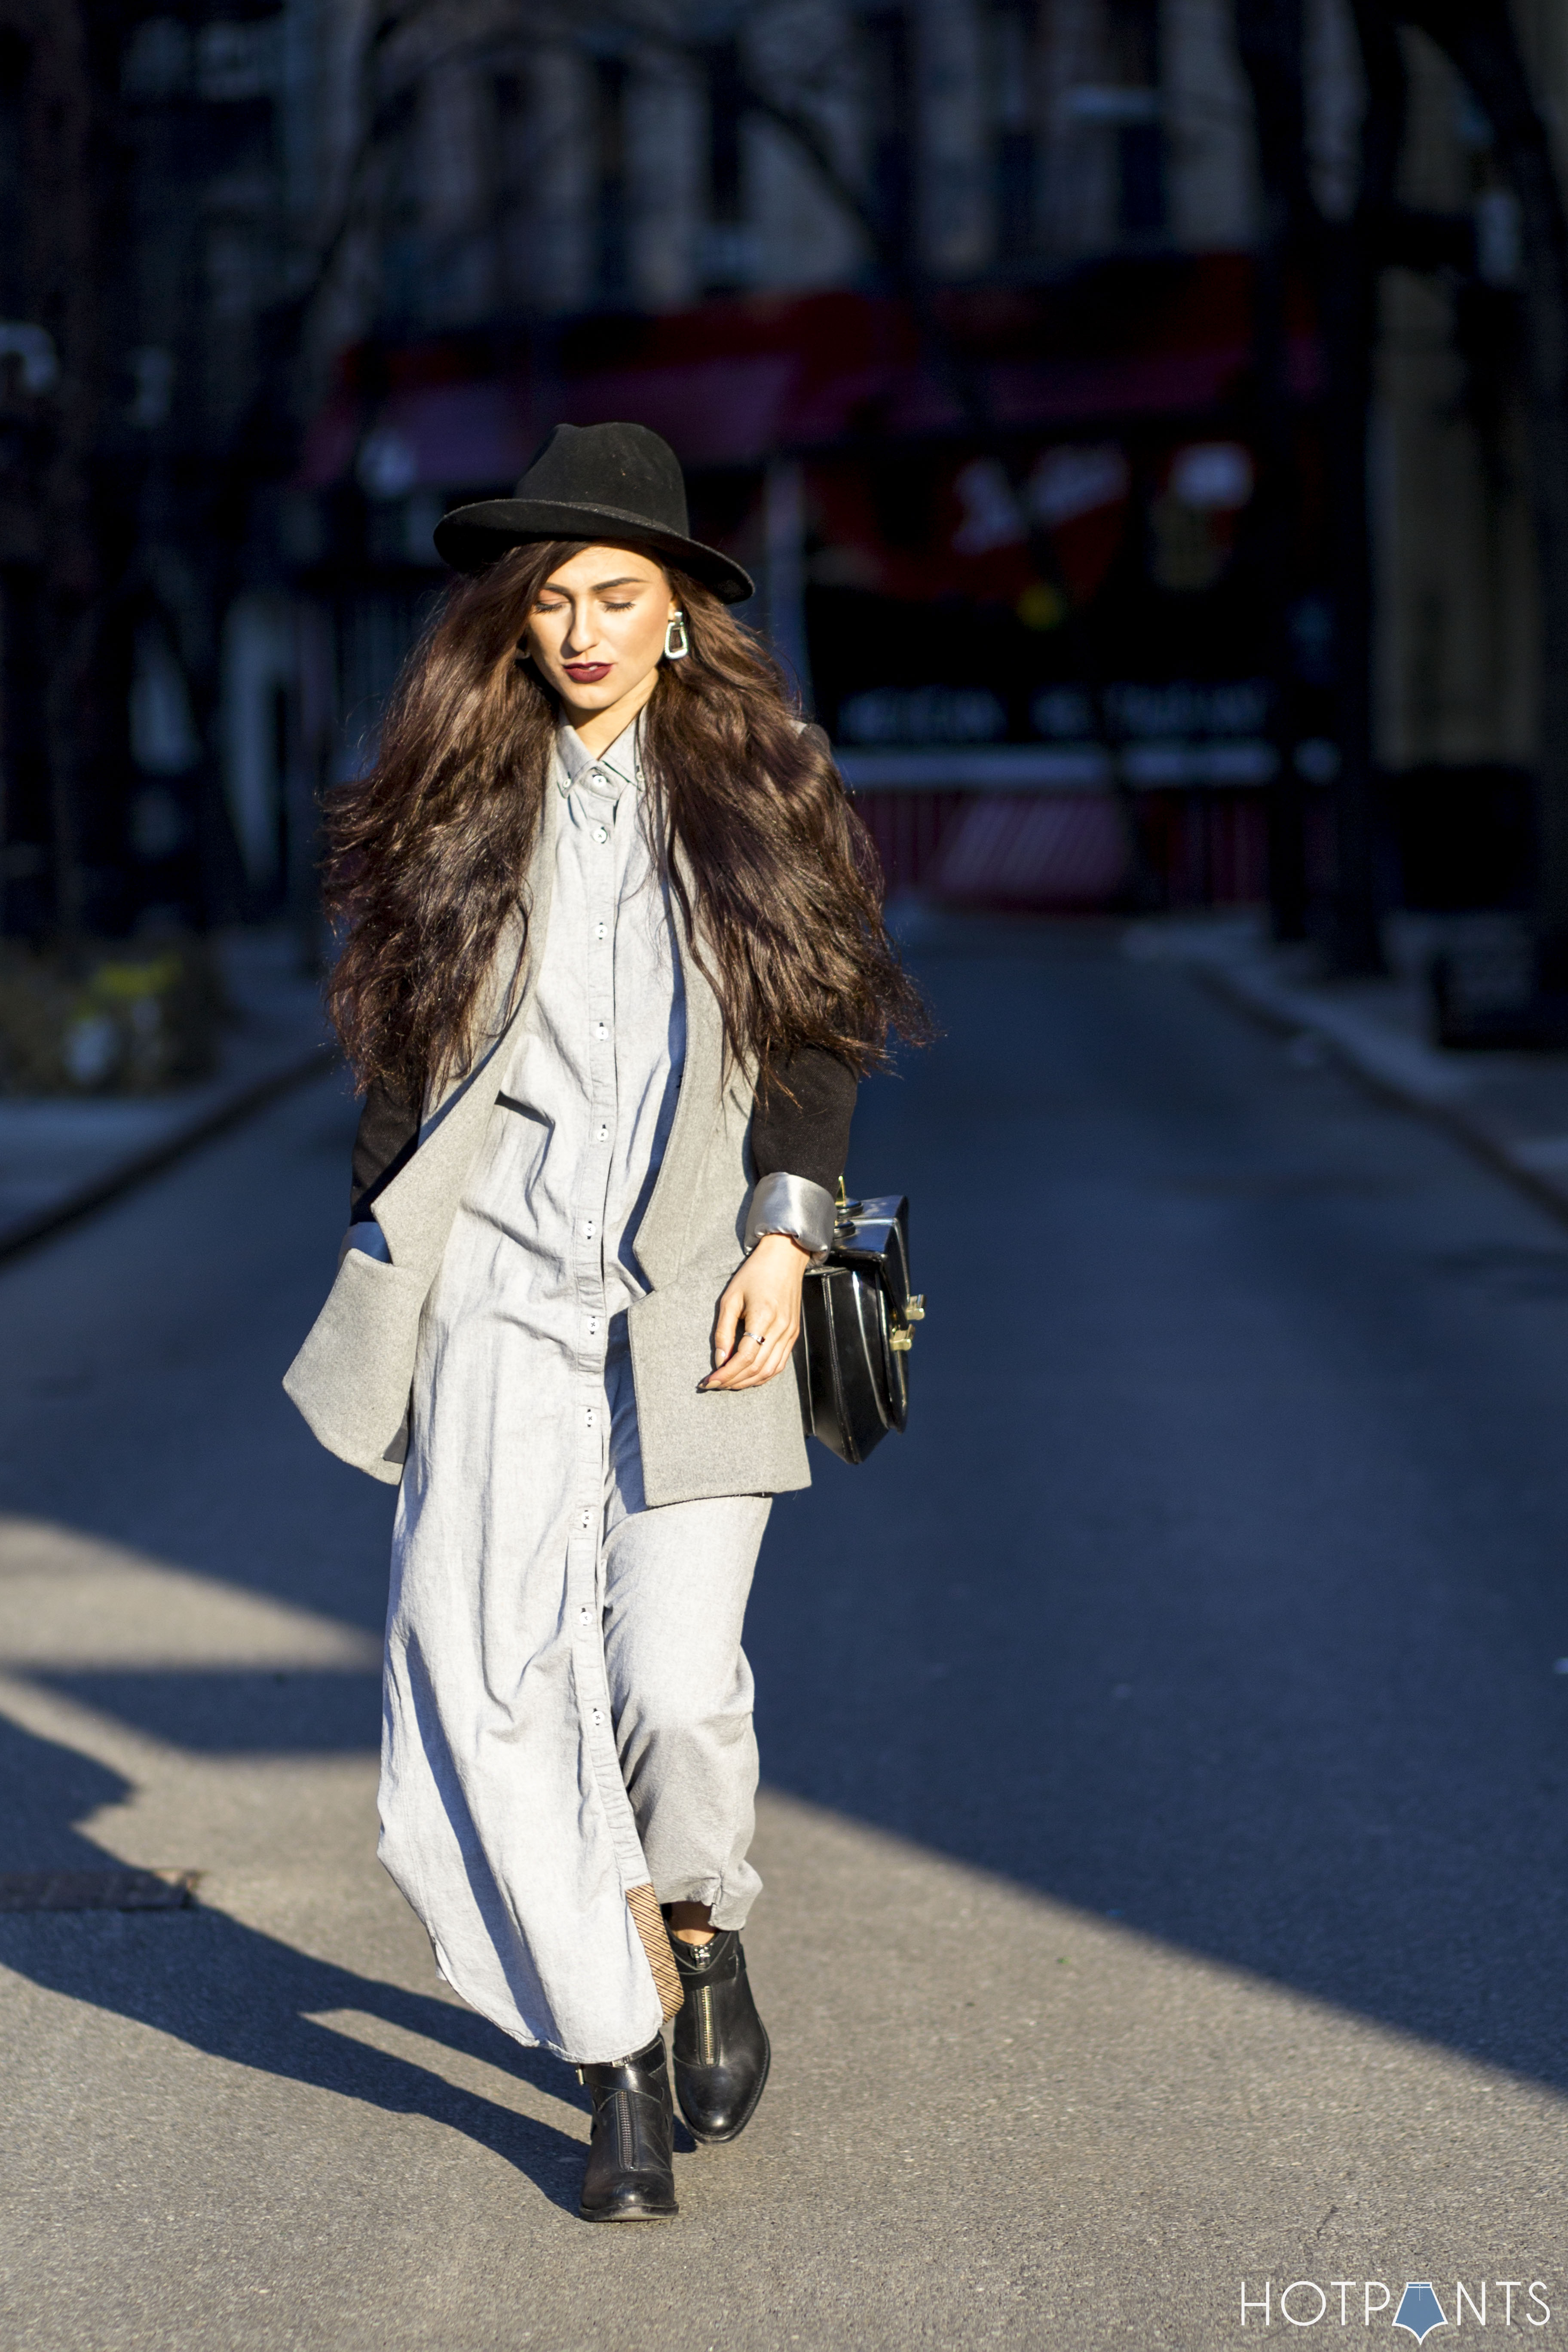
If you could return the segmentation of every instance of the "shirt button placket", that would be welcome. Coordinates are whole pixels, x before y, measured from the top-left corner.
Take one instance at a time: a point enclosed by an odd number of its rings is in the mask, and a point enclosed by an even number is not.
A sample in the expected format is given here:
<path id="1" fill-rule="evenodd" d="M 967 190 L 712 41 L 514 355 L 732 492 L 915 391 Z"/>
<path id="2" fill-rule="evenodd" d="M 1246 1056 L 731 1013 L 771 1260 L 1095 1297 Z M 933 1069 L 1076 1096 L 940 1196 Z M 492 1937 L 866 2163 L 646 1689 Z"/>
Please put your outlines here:
<path id="1" fill-rule="evenodd" d="M 616 864 L 611 829 L 585 793 L 584 881 L 588 918 L 585 950 L 588 1008 L 587 1059 L 590 1099 L 579 1228 L 582 1314 L 581 1348 L 591 1391 L 598 1402 L 586 1409 L 584 1426 L 584 1508 L 598 1522 L 610 1432 L 603 1383 L 607 1336 L 605 1255 L 608 1183 L 615 1123 L 614 954 Z M 601 778 L 591 771 L 584 779 L 590 793 Z"/>

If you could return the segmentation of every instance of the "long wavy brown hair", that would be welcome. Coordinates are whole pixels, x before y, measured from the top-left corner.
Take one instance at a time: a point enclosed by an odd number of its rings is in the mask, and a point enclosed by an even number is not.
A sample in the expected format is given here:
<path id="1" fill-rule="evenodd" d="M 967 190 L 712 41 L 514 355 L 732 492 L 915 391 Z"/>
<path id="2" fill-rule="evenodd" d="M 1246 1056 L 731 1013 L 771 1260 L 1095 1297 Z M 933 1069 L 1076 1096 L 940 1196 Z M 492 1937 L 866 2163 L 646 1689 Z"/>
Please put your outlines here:
<path id="1" fill-rule="evenodd" d="M 560 707 L 518 648 L 545 580 L 589 542 L 554 541 L 514 549 L 477 578 L 456 583 L 410 657 L 388 708 L 374 767 L 332 793 L 327 803 L 326 908 L 345 941 L 329 989 L 332 1019 L 361 1085 L 381 1080 L 405 1101 L 417 1102 L 428 1083 L 463 1071 L 478 1051 L 481 992 L 509 914 L 518 907 L 540 819 Z M 801 1047 L 825 1048 L 863 1073 L 885 1061 L 893 1032 L 917 1041 L 928 1034 L 925 1011 L 884 928 L 879 863 L 816 730 L 801 731 L 773 659 L 707 587 L 672 569 L 668 583 L 686 614 L 690 656 L 661 664 L 640 737 L 657 845 L 689 941 L 720 997 L 730 1049 L 751 1058 L 764 1084 Z"/>

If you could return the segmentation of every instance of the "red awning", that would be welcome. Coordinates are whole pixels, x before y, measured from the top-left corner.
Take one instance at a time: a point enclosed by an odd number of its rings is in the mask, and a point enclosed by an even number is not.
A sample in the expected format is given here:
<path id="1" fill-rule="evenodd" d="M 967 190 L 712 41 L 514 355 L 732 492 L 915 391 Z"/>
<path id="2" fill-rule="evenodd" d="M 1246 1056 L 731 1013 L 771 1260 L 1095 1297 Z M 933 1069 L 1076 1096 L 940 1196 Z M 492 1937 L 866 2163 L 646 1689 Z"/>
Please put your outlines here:
<path id="1" fill-rule="evenodd" d="M 903 301 L 835 290 L 805 297 L 734 299 L 652 319 L 581 320 L 548 348 L 483 359 L 453 343 L 376 354 L 386 389 L 374 394 L 352 383 L 370 372 L 350 361 L 344 388 L 310 432 L 300 480 L 321 488 L 355 471 L 372 495 L 509 487 L 552 423 L 636 419 L 662 433 L 689 467 L 753 465 L 780 451 L 822 451 L 853 439 L 963 435 L 976 421 Z M 1007 431 L 1091 429 L 1098 423 L 1216 412 L 1233 396 L 1248 371 L 1251 262 L 1245 255 L 1214 255 L 1086 271 L 1064 289 L 952 290 L 942 298 L 942 334 L 977 392 L 979 412 Z M 1300 398 L 1318 390 L 1319 351 L 1307 317 L 1297 316 L 1290 345 L 1291 386 Z"/>

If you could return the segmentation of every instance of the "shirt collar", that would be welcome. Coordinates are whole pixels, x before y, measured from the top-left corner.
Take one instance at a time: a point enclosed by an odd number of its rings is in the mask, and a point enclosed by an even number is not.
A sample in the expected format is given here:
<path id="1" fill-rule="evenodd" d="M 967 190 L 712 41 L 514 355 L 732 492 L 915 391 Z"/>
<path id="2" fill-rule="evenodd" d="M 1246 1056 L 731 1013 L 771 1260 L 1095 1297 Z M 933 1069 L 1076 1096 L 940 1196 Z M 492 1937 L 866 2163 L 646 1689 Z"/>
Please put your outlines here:
<path id="1" fill-rule="evenodd" d="M 557 787 L 565 797 L 591 767 L 605 772 L 605 782 L 602 787 L 609 797 L 616 798 L 627 783 L 635 783 L 638 775 L 637 747 L 638 719 L 634 719 L 606 751 L 595 757 L 587 751 L 574 729 L 563 723 L 557 731 L 556 748 L 561 766 L 556 777 Z"/>

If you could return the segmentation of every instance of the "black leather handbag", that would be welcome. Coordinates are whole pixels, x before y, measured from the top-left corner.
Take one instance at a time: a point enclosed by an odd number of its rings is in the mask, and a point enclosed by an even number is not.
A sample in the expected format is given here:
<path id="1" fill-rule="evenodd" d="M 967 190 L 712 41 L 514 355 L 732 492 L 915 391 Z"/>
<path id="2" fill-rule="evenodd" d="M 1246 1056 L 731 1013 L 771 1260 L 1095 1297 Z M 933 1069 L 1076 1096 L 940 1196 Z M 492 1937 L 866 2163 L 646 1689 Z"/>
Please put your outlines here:
<path id="1" fill-rule="evenodd" d="M 862 1463 L 889 1430 L 904 1430 L 908 1412 L 908 1365 L 914 1324 L 924 1318 L 924 1297 L 910 1289 L 907 1198 L 885 1195 L 849 1202 L 841 1183 L 832 1244 L 824 1262 L 808 1269 L 803 1284 L 802 1328 L 794 1357 L 805 1430 L 851 1465 Z"/>

